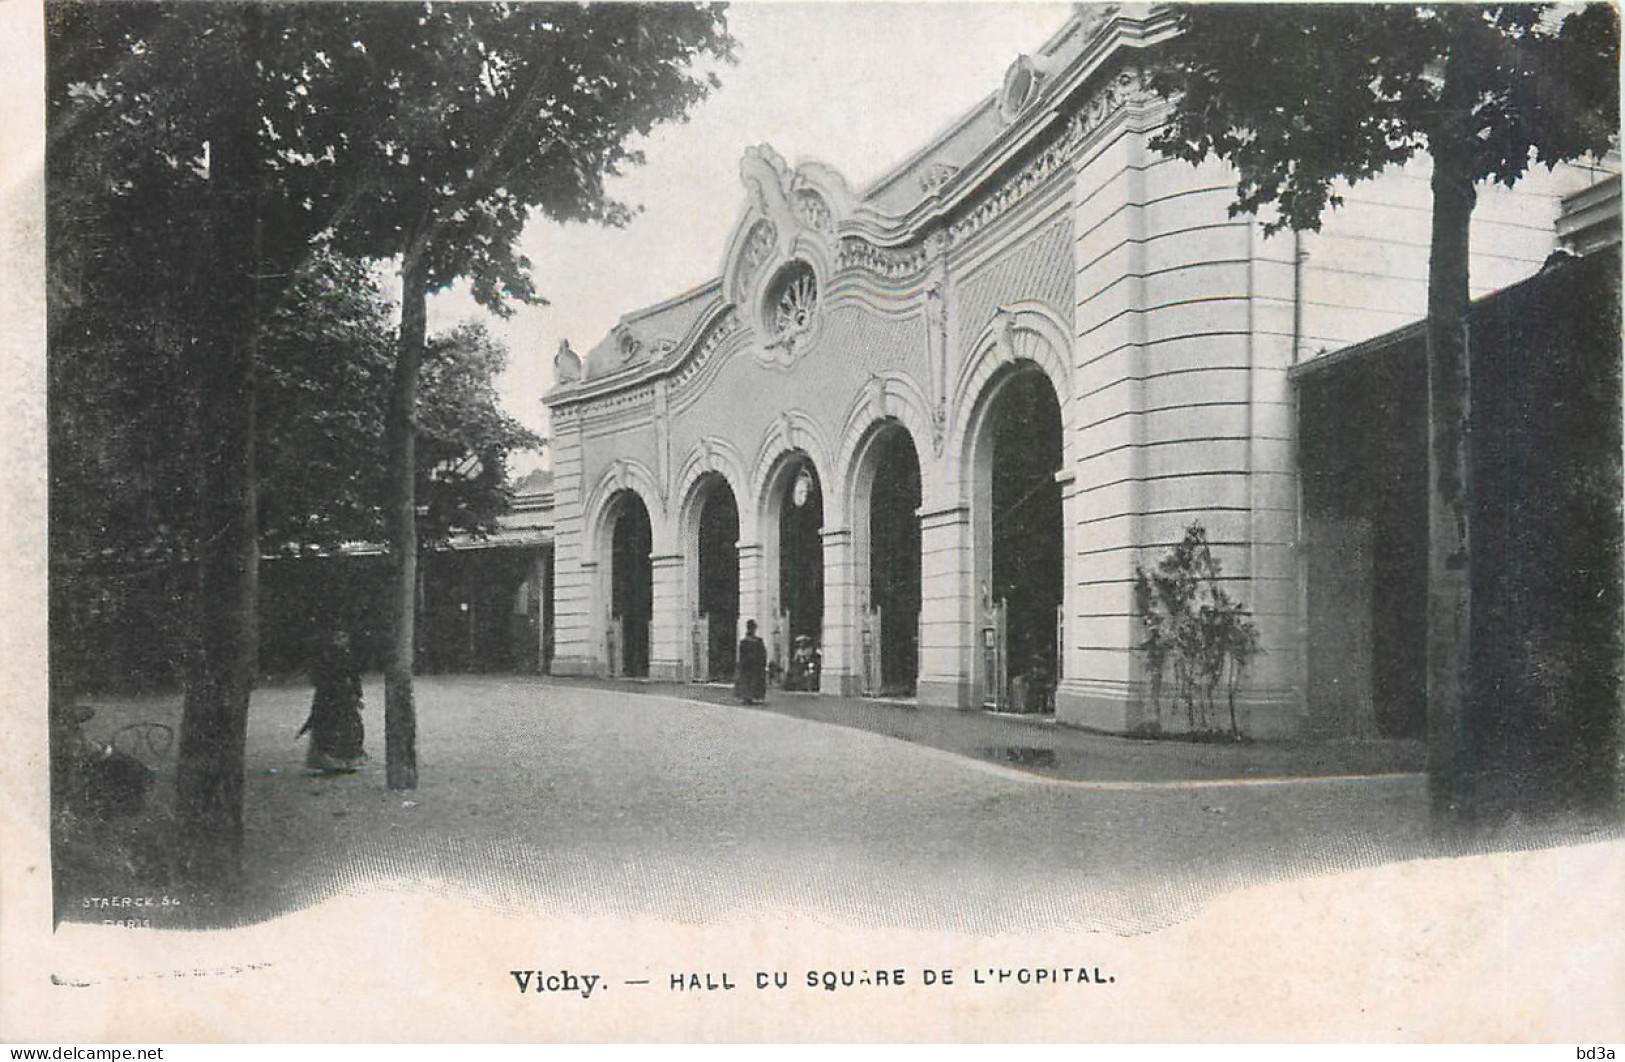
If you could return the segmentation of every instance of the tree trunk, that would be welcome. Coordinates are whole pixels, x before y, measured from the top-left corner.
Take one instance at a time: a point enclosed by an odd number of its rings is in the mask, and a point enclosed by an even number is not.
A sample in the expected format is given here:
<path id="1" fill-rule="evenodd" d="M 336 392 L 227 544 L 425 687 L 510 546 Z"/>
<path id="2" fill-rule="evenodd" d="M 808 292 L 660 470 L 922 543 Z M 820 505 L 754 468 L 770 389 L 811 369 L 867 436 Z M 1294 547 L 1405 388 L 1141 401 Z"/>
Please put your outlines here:
<path id="1" fill-rule="evenodd" d="M 403 259 L 402 324 L 386 422 L 386 439 L 391 466 L 387 520 L 394 566 L 392 646 L 385 672 L 385 716 L 387 785 L 392 789 L 404 790 L 417 788 L 416 723 L 413 681 L 417 568 L 418 556 L 415 491 L 416 473 L 415 443 L 417 422 L 416 407 L 421 362 L 426 339 L 427 261 L 423 254 L 409 251 Z"/>
<path id="2" fill-rule="evenodd" d="M 1474 794 L 1469 732 L 1473 701 L 1471 654 L 1470 534 L 1472 446 L 1470 427 L 1470 362 L 1468 336 L 1470 218 L 1477 199 L 1471 176 L 1470 96 L 1463 69 L 1465 62 L 1453 54 L 1447 63 L 1440 109 L 1457 120 L 1443 119 L 1433 138 L 1432 217 L 1426 345 L 1428 362 L 1429 493 L 1428 511 L 1429 543 L 1427 645 L 1428 764 L 1431 805 L 1437 822 L 1458 820 L 1468 810 Z"/>
<path id="3" fill-rule="evenodd" d="M 187 881 L 206 890 L 231 890 L 240 878 L 243 843 L 243 800 L 246 723 L 257 658 L 258 541 L 255 454 L 256 419 L 255 368 L 258 329 L 261 229 L 254 107 L 243 114 L 222 106 L 218 133 L 210 142 L 210 178 L 218 190 L 213 200 L 212 245 L 199 259 L 187 311 L 199 325 L 191 334 L 188 355 L 198 401 L 193 447 L 195 496 L 193 638 L 187 669 L 177 768 L 178 855 Z"/>
<path id="4" fill-rule="evenodd" d="M 199 455 L 194 619 L 197 626 L 186 684 L 178 759 L 177 802 L 183 865 L 190 880 L 202 886 L 231 885 L 240 869 L 246 722 L 257 653 L 257 520 L 254 441 L 255 406 L 250 344 L 201 358 L 213 364 L 201 369 L 201 402 Z"/>

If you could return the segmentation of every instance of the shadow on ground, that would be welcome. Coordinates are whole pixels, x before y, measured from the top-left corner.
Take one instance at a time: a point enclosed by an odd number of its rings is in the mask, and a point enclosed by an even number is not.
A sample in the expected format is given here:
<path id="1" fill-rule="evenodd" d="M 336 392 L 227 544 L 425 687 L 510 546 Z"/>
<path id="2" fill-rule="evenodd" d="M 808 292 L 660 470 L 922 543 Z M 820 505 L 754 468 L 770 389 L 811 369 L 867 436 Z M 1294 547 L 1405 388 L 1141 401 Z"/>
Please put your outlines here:
<path id="1" fill-rule="evenodd" d="M 776 699 L 768 711 L 690 698 L 513 675 L 418 680 L 420 788 L 390 792 L 378 761 L 352 776 L 307 776 L 295 733 L 308 707 L 308 688 L 282 685 L 255 693 L 247 744 L 245 879 L 232 895 L 210 899 L 182 891 L 157 847 L 173 789 L 173 759 L 163 758 L 149 814 L 79 841 L 115 848 L 133 838 L 149 846 L 138 858 L 56 859 L 58 913 L 66 921 L 96 922 L 134 915 L 159 928 L 210 928 L 264 921 L 339 896 L 391 891 L 437 894 L 477 907 L 558 915 L 649 917 L 696 924 L 749 921 L 784 908 L 833 924 L 989 933 L 1061 929 L 1134 934 L 1187 920 L 1216 895 L 1249 885 L 1417 858 L 1568 844 L 1619 835 L 1616 827 L 1576 822 L 1507 827 L 1489 835 L 1437 837 L 1428 824 L 1424 779 L 1403 773 L 1271 782 L 1285 774 L 1347 773 L 1376 752 L 1277 746 L 1156 745 L 1074 732 L 1048 724 L 807 698 Z M 178 723 L 178 696 L 99 701 L 87 731 L 103 737 L 134 722 Z M 367 747 L 382 754 L 382 685 L 367 683 Z M 100 902 L 121 897 L 159 901 L 125 913 Z"/>
<path id="2" fill-rule="evenodd" d="M 1086 781 L 1170 782 L 1225 779 L 1257 779 L 1419 773 L 1425 770 L 1425 747 L 1420 741 L 1352 740 L 1308 742 L 1198 742 L 1121 737 L 1060 725 L 1054 717 L 919 707 L 905 700 L 832 697 L 827 695 L 769 690 L 766 703 L 755 708 L 812 721 L 852 727 L 992 763 L 1013 766 L 1052 778 Z M 729 706 L 738 704 L 727 686 L 628 680 L 550 679 L 560 685 L 669 696 Z"/>

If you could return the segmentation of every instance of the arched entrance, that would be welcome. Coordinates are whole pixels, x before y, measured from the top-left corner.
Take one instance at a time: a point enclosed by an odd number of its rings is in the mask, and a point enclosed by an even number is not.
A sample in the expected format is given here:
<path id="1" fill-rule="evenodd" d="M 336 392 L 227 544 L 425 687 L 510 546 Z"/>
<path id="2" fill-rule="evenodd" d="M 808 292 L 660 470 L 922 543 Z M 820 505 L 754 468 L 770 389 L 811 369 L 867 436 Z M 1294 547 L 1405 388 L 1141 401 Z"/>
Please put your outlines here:
<path id="1" fill-rule="evenodd" d="M 652 530 L 648 511 L 643 501 L 634 491 L 626 490 L 613 501 L 610 570 L 610 611 L 606 655 L 612 676 L 647 677 L 649 672 L 652 607 Z"/>
<path id="2" fill-rule="evenodd" d="M 768 483 L 766 522 L 775 535 L 766 584 L 771 594 L 769 621 L 766 626 L 770 666 L 776 663 L 790 687 L 817 688 L 816 681 L 801 683 L 791 681 L 797 640 L 804 637 L 812 650 L 821 652 L 823 638 L 824 580 L 823 542 L 823 489 L 817 469 L 805 453 L 795 452 L 786 456 Z"/>
<path id="3" fill-rule="evenodd" d="M 919 669 L 919 617 L 921 598 L 921 539 L 918 512 L 921 502 L 920 465 L 912 438 L 900 424 L 888 422 L 877 431 L 858 480 L 859 513 L 863 513 L 862 495 L 867 493 L 867 520 L 859 552 L 859 578 L 867 603 L 861 622 L 860 666 L 864 667 L 863 686 L 866 693 L 893 696 L 913 696 Z"/>
<path id="4" fill-rule="evenodd" d="M 1031 362 L 1018 362 L 989 383 L 987 411 L 975 443 L 976 503 L 976 569 L 979 595 L 977 677 L 983 705 L 1023 711 L 1051 711 L 1054 705 L 1053 691 L 1060 674 L 1060 610 L 1064 597 L 1064 530 L 1060 486 L 1055 476 L 1063 467 L 1061 410 L 1053 386 L 1044 372 Z"/>
<path id="5" fill-rule="evenodd" d="M 695 668 L 697 678 L 712 681 L 729 681 L 734 677 L 739 609 L 739 515 L 733 491 L 721 475 L 712 473 L 703 480 L 696 540 L 696 651 Z"/>

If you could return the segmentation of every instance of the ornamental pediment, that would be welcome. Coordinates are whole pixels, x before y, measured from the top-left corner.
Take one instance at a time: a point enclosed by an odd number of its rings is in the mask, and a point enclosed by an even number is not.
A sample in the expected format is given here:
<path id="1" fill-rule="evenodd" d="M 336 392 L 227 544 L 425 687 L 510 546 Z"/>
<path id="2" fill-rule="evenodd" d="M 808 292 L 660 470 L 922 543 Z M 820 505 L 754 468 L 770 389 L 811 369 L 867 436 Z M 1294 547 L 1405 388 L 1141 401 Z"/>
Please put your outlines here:
<path id="1" fill-rule="evenodd" d="M 793 169 L 768 145 L 747 148 L 740 164 L 740 177 L 747 194 L 746 209 L 730 241 L 722 274 L 724 299 L 740 309 L 743 322 L 756 333 L 763 360 L 787 366 L 809 345 L 820 321 L 820 294 L 839 263 L 837 230 L 853 208 L 855 198 L 842 175 L 821 163 L 805 163 Z"/>
<path id="2" fill-rule="evenodd" d="M 1050 197 L 1066 178 L 1067 167 L 1103 129 L 1146 102 L 1136 50 L 1177 32 L 1177 18 L 1159 7 L 1126 15 L 1115 4 L 1085 8 L 1054 40 L 1009 64 L 1000 89 L 890 174 L 856 194 L 838 171 L 814 161 L 791 166 L 767 144 L 746 148 L 738 166 L 745 202 L 727 244 L 719 276 L 699 289 L 629 316 L 584 358 L 560 353 L 560 387 L 622 387 L 660 374 L 683 380 L 695 376 L 723 341 L 747 350 L 763 365 L 786 369 L 817 348 L 826 314 L 847 297 L 892 308 L 940 299 L 951 254 L 974 255 L 980 239 L 1002 239 L 1000 223 L 1035 196 Z"/>

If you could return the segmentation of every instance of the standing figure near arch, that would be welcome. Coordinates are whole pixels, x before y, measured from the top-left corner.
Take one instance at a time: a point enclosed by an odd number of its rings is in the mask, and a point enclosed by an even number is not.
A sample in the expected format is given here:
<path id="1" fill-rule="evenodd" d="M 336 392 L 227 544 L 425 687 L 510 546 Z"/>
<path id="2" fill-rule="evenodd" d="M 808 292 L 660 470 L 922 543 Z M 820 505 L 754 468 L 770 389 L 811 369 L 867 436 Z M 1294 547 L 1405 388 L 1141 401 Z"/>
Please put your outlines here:
<path id="1" fill-rule="evenodd" d="M 757 623 L 753 620 L 747 620 L 746 631 L 738 646 L 735 694 L 742 703 L 749 704 L 759 703 L 765 699 L 766 679 L 766 647 L 756 633 Z"/>

